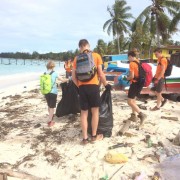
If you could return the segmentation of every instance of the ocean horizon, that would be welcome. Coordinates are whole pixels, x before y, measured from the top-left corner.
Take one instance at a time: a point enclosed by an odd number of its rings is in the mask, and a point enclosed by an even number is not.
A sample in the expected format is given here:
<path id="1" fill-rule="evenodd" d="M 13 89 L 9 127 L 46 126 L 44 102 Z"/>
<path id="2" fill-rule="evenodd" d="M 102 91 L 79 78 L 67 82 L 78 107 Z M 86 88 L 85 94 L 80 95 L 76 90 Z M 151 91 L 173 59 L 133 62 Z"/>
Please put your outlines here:
<path id="1" fill-rule="evenodd" d="M 9 87 L 15 85 L 21 84 L 27 82 L 38 80 L 39 80 L 40 75 L 44 73 L 47 70 L 46 67 L 47 60 L 25 60 L 25 61 L 21 59 L 9 59 L 1 58 L 0 61 L 0 89 Z M 64 66 L 64 62 L 56 61 L 55 62 L 56 64 L 55 71 L 60 74 L 64 74 L 65 73 Z"/>

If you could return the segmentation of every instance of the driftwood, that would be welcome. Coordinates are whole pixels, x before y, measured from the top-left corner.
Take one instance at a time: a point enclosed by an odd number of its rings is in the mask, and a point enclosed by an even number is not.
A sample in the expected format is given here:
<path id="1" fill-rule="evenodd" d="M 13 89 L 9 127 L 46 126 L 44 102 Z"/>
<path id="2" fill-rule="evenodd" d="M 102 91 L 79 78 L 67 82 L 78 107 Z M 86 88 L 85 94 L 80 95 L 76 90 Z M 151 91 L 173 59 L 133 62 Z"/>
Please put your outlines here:
<path id="1" fill-rule="evenodd" d="M 178 121 L 178 117 L 171 117 L 161 116 L 161 119 L 166 119 L 176 121 Z"/>
<path id="2" fill-rule="evenodd" d="M 122 135 L 127 131 L 128 131 L 130 126 L 131 122 L 132 121 L 128 120 L 126 122 L 118 133 L 118 135 L 122 136 L 120 135 Z"/>
<path id="3" fill-rule="evenodd" d="M 13 169 L 1 169 L 0 167 L 0 174 L 6 175 L 9 176 L 18 178 L 22 179 L 33 180 L 46 180 L 44 178 L 40 178 L 29 174 L 25 172 L 12 170 Z"/>

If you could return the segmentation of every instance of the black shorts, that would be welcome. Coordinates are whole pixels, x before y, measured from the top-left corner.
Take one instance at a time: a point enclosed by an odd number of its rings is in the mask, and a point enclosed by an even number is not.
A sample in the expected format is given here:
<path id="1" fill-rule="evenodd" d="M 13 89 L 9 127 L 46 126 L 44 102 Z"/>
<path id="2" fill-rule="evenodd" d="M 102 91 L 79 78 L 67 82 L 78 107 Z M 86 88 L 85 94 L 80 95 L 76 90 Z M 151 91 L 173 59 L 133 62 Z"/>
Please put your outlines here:
<path id="1" fill-rule="evenodd" d="M 45 95 L 45 96 L 47 103 L 48 107 L 51 108 L 55 108 L 56 107 L 57 95 L 58 94 L 49 93 Z"/>
<path id="2" fill-rule="evenodd" d="M 81 110 L 88 110 L 90 108 L 95 107 L 99 107 L 100 105 L 100 93 L 99 86 L 97 85 L 81 85 L 79 88 L 80 102 Z"/>
<path id="3" fill-rule="evenodd" d="M 143 87 L 143 84 L 141 84 L 137 82 L 132 82 L 132 84 L 130 86 L 128 93 L 128 98 L 133 99 L 138 96 L 139 96 L 141 91 Z"/>
<path id="4" fill-rule="evenodd" d="M 159 93 L 163 91 L 162 90 L 164 85 L 164 79 L 162 78 L 158 81 L 158 83 L 153 85 L 155 86 L 150 89 L 153 91 L 155 91 Z"/>

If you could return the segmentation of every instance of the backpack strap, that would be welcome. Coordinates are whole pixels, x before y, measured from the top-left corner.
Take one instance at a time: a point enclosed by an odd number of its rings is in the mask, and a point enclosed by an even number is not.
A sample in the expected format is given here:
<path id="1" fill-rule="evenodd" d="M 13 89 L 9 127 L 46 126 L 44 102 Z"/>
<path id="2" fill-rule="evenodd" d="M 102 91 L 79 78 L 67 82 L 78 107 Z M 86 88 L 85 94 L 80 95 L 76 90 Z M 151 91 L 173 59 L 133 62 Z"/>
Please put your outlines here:
<path id="1" fill-rule="evenodd" d="M 138 66 L 138 70 L 140 73 L 140 69 L 141 63 L 139 63 L 136 61 L 131 61 L 137 64 Z M 135 80 L 138 80 L 138 78 L 136 77 L 132 78 Z"/>
<path id="2" fill-rule="evenodd" d="M 52 75 L 55 71 L 52 70 L 49 74 L 50 75 Z M 57 80 L 55 80 L 51 88 L 51 91 L 53 87 L 56 81 Z"/>

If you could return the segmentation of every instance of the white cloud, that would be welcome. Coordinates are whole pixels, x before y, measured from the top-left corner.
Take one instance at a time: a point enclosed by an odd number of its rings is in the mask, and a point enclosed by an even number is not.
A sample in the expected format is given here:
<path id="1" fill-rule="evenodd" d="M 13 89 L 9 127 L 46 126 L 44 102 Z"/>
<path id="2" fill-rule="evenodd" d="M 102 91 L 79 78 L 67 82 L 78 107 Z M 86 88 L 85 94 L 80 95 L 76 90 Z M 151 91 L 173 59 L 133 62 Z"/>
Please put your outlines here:
<path id="1" fill-rule="evenodd" d="M 78 0 L 27 0 L 0 0 L 0 38 L 1 40 L 0 49 L 2 52 L 13 51 L 19 51 L 23 49 L 26 49 L 32 52 L 34 51 L 45 52 L 51 51 L 56 52 L 63 51 L 64 49 L 71 50 L 76 50 L 79 39 L 83 38 L 87 38 L 91 43 L 91 47 L 94 48 L 96 44 L 98 39 L 103 39 L 107 42 L 113 38 L 107 35 L 107 32 L 103 32 L 103 26 L 104 22 L 110 18 L 110 17 L 107 11 L 107 6 L 111 6 L 114 2 L 114 0 L 92 0 L 90 1 Z M 151 0 L 144 0 L 144 5 L 140 7 L 138 2 L 133 0 L 127 0 L 127 5 L 132 6 L 132 11 L 129 11 L 136 17 L 146 6 L 151 4 Z"/>

